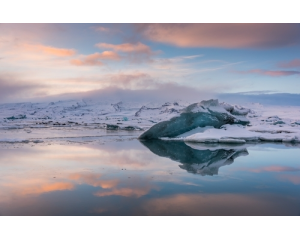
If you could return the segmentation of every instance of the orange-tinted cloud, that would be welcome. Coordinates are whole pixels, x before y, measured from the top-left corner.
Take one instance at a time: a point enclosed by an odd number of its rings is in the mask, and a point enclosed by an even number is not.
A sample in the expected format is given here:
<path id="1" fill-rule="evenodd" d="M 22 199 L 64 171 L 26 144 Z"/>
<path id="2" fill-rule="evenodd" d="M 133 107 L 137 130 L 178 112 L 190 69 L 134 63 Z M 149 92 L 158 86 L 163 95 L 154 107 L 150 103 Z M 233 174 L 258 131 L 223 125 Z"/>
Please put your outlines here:
<path id="1" fill-rule="evenodd" d="M 135 44 L 130 43 L 126 43 L 117 45 L 105 43 L 99 43 L 95 45 L 99 48 L 110 49 L 111 49 L 118 52 L 127 52 L 127 53 L 131 52 L 148 54 L 152 54 L 151 48 L 148 46 L 142 43 L 139 42 Z"/>
<path id="2" fill-rule="evenodd" d="M 251 69 L 253 70 L 243 71 L 235 71 L 236 73 L 247 74 L 256 74 L 268 76 L 275 77 L 288 76 L 295 75 L 299 75 L 300 73 L 300 71 L 276 71 L 260 69 Z"/>
<path id="3" fill-rule="evenodd" d="M 97 47 L 103 49 L 110 49 L 116 52 L 118 52 L 122 53 L 122 58 L 126 60 L 128 60 L 132 62 L 139 63 L 145 61 L 150 61 L 152 56 L 159 52 L 153 52 L 150 47 L 140 42 L 138 42 L 134 44 L 132 43 L 114 44 L 104 43 L 100 43 L 96 44 Z"/>
<path id="4" fill-rule="evenodd" d="M 299 45 L 300 41 L 300 30 L 298 24 L 229 24 L 225 23 L 217 24 L 207 23 L 203 24 L 196 23 L 192 24 L 136 24 L 136 31 L 140 33 L 145 37 L 153 41 L 170 44 L 181 47 L 207 47 L 230 48 L 266 48 L 281 47 L 293 45 Z"/>
<path id="5" fill-rule="evenodd" d="M 108 189 L 114 187 L 118 184 L 119 180 L 116 179 L 112 180 L 106 180 L 100 179 L 101 175 L 102 174 L 88 173 L 76 173 L 70 175 L 69 179 L 74 180 L 75 180 L 78 182 L 90 185 L 96 187 L 100 187 L 106 189 Z"/>
<path id="6" fill-rule="evenodd" d="M 41 44 L 36 45 L 28 44 L 24 44 L 26 50 L 32 51 L 36 51 L 44 53 L 50 55 L 60 56 L 64 57 L 68 56 L 72 56 L 76 54 L 76 50 L 73 49 L 57 48 L 50 46 L 41 45 Z"/>
<path id="7" fill-rule="evenodd" d="M 100 60 L 119 60 L 120 58 L 120 57 L 117 53 L 110 51 L 105 51 L 101 53 L 96 52 L 96 53 L 85 56 L 82 56 L 82 57 L 78 59 L 74 59 L 69 62 L 73 65 L 80 66 L 102 66 L 103 64 L 104 63 Z"/>
<path id="8" fill-rule="evenodd" d="M 294 60 L 287 62 L 282 62 L 278 64 L 278 67 L 285 68 L 296 68 L 300 67 L 300 59 L 294 59 Z"/>
<path id="9" fill-rule="evenodd" d="M 66 182 L 59 182 L 57 183 L 51 183 L 43 184 L 39 186 L 38 185 L 30 187 L 23 189 L 21 193 L 22 195 L 33 194 L 39 194 L 48 192 L 66 190 L 70 190 L 74 189 L 74 184 Z"/>

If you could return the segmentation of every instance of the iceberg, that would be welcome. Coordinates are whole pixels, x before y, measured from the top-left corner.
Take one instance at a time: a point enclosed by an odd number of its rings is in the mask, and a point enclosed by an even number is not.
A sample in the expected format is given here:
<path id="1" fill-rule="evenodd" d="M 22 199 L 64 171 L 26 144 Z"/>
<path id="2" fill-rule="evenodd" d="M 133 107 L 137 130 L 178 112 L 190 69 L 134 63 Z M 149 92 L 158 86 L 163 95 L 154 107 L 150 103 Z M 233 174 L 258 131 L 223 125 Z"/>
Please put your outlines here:
<path id="1" fill-rule="evenodd" d="M 236 116 L 227 111 L 226 108 L 219 104 L 218 100 L 210 99 L 212 100 L 203 101 L 189 105 L 189 106 L 179 111 L 177 115 L 168 120 L 160 122 L 154 125 L 140 136 L 139 139 L 157 139 L 163 137 L 175 137 L 198 127 L 203 128 L 209 126 L 216 128 L 220 128 L 222 126 L 226 124 L 238 124 L 245 125 L 249 123 L 248 119 L 243 116 Z"/>

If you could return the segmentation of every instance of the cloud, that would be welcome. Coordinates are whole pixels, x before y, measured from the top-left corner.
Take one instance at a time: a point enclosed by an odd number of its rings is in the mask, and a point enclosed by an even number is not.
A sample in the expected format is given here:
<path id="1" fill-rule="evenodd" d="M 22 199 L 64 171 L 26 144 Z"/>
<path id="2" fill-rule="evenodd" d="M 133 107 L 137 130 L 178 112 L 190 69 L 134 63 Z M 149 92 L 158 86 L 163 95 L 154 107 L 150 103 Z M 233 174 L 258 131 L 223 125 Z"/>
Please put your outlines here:
<path id="1" fill-rule="evenodd" d="M 93 98 L 104 101 L 108 100 L 115 101 L 132 101 L 136 102 L 141 101 L 146 102 L 150 101 L 161 102 L 176 100 L 197 101 L 207 98 L 212 98 L 218 90 L 224 89 L 224 85 L 213 86 L 202 86 L 201 89 L 193 87 L 184 86 L 170 81 L 163 81 L 145 72 L 122 72 L 113 74 L 93 75 L 84 77 L 64 78 L 43 79 L 38 80 L 44 84 L 38 83 L 35 79 L 35 83 L 22 79 L 17 76 L 0 76 L 0 101 L 4 102 L 37 101 L 51 101 L 72 99 Z"/>
<path id="2" fill-rule="evenodd" d="M 164 82 L 151 76 L 151 75 L 144 72 L 123 72 L 125 73 L 110 74 L 97 78 L 84 78 L 62 79 L 55 81 L 64 82 L 65 85 L 69 84 L 71 86 L 78 86 L 77 92 L 68 93 L 50 96 L 34 100 L 39 101 L 53 101 L 60 100 L 89 98 L 106 101 L 131 101 L 136 102 L 140 101 L 145 102 L 152 101 L 157 102 L 161 102 L 177 100 L 192 101 L 199 101 L 208 98 L 212 98 L 218 90 L 223 89 L 225 86 L 204 86 L 200 89 L 193 87 L 188 87 L 172 82 Z M 89 85 L 96 90 L 94 90 L 83 92 L 80 86 L 84 86 Z"/>
<path id="3" fill-rule="evenodd" d="M 129 43 L 125 43 L 117 45 L 105 43 L 99 43 L 95 45 L 99 48 L 111 49 L 118 52 L 135 52 L 148 54 L 152 54 L 151 48 L 148 46 L 139 42 L 135 44 Z"/>
<path id="4" fill-rule="evenodd" d="M 124 59 L 127 59 L 134 62 L 145 61 L 149 61 L 151 56 L 152 56 L 158 53 L 159 52 L 153 52 L 150 47 L 140 42 L 138 42 L 134 44 L 132 43 L 115 44 L 103 43 L 99 43 L 95 45 L 96 47 L 106 49 L 110 49 L 116 52 L 121 52 Z"/>
<path id="5" fill-rule="evenodd" d="M 162 83 L 157 85 L 157 87 L 148 89 L 138 89 L 134 90 L 130 89 L 123 89 L 119 87 L 113 86 L 108 87 L 101 89 L 91 91 L 83 92 L 78 92 L 55 95 L 38 99 L 39 98 L 35 98 L 36 101 L 51 101 L 73 99 L 94 99 L 106 101 L 122 101 L 145 102 L 150 102 L 152 101 L 157 103 L 162 102 L 177 100 L 181 100 L 189 102 L 197 102 L 206 99 L 213 98 L 215 94 L 213 93 L 211 89 L 204 88 L 200 90 L 200 89 L 189 87 L 184 86 L 174 83 Z"/>
<path id="6" fill-rule="evenodd" d="M 152 80 L 151 76 L 145 73 L 139 72 L 134 73 L 125 74 L 125 73 L 111 75 L 108 79 L 109 80 L 102 81 L 101 84 L 106 87 L 117 87 L 123 89 L 143 89 L 156 88 L 159 83 L 153 79 Z"/>
<path id="7" fill-rule="evenodd" d="M 100 26 L 95 26 L 90 28 L 96 31 L 107 32 L 111 31 L 109 30 L 111 29 L 107 28 Z"/>
<path id="8" fill-rule="evenodd" d="M 73 65 L 80 66 L 102 66 L 104 63 L 100 60 L 120 60 L 120 56 L 116 53 L 111 51 L 105 51 L 101 53 L 99 53 L 97 52 L 93 54 L 82 56 L 78 59 L 73 59 L 69 62 Z"/>
<path id="9" fill-rule="evenodd" d="M 288 76 L 295 75 L 299 75 L 300 73 L 300 71 L 275 71 L 271 70 L 257 69 L 251 69 L 253 70 L 243 71 L 235 71 L 236 73 L 245 74 L 256 74 L 268 76 L 275 77 Z"/>
<path id="10" fill-rule="evenodd" d="M 16 43 L 20 41 L 25 42 L 42 42 L 45 40 L 50 41 L 48 40 L 57 39 L 57 36 L 59 36 L 67 32 L 65 26 L 62 24 L 40 23 L 2 23 L 1 22 L 0 27 L 1 36 L 5 36 L 10 37 L 12 41 Z"/>
<path id="11" fill-rule="evenodd" d="M 154 41 L 174 45 L 180 47 L 207 47 L 230 48 L 269 48 L 282 47 L 294 45 L 299 45 L 300 41 L 300 29 L 298 24 L 236 24 L 226 24 L 228 23 L 216 24 L 209 23 L 201 24 L 196 23 L 192 24 L 136 24 L 135 29 L 138 33 L 142 34 L 145 38 Z"/>
<path id="12" fill-rule="evenodd" d="M 113 24 L 109 26 L 111 27 L 110 28 L 102 26 L 93 26 L 89 28 L 93 30 L 93 31 L 101 33 L 105 33 L 106 35 L 111 34 L 122 33 L 122 31 L 118 28 L 120 27 L 123 31 L 124 29 L 124 28 L 119 26 L 119 24 Z"/>
<path id="13" fill-rule="evenodd" d="M 44 86 L 40 84 L 36 84 L 28 82 L 17 80 L 16 77 L 8 76 L 1 76 L 0 74 L 0 102 L 1 102 L 14 99 L 14 101 L 18 101 L 23 97 L 27 96 L 28 94 L 32 96 L 36 95 L 38 92 L 43 91 L 44 87 Z"/>
<path id="14" fill-rule="evenodd" d="M 300 59 L 294 59 L 294 60 L 287 62 L 282 62 L 278 64 L 278 67 L 285 68 L 296 68 L 300 67 Z"/>
<path id="15" fill-rule="evenodd" d="M 42 52 L 42 53 L 50 55 L 60 56 L 64 57 L 68 56 L 72 56 L 76 54 L 76 50 L 73 49 L 57 48 L 51 46 L 47 46 L 40 44 L 32 45 L 34 44 L 24 44 L 24 46 L 25 50 L 30 51 Z"/>
<path id="16" fill-rule="evenodd" d="M 300 104 L 300 94 L 281 93 L 263 94 L 265 93 L 260 94 L 260 93 L 255 94 L 243 93 L 228 93 L 226 94 L 218 94 L 216 97 L 223 101 L 234 104 L 239 103 L 239 104 L 253 102 L 260 103 L 266 105 L 288 106 L 299 106 Z"/>

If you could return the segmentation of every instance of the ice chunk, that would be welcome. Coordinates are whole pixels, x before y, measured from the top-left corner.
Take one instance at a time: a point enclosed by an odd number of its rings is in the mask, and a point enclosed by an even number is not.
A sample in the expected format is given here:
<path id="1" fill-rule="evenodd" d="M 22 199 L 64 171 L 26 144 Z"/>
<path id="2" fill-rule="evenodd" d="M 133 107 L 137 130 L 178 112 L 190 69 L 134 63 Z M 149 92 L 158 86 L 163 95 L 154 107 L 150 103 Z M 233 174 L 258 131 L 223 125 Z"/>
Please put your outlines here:
<path id="1" fill-rule="evenodd" d="M 110 124 L 106 124 L 106 129 L 109 130 L 118 130 L 120 127 L 117 125 Z"/>
<path id="2" fill-rule="evenodd" d="M 213 100 L 204 101 L 197 103 L 192 104 L 180 111 L 182 112 L 169 120 L 160 122 L 153 126 L 139 137 L 141 139 L 156 139 L 162 137 L 174 137 L 196 128 L 201 127 L 211 126 L 216 128 L 220 128 L 223 124 L 241 124 L 245 125 L 249 123 L 249 121 L 240 119 L 232 115 L 223 108 L 218 102 L 218 100 Z"/>
<path id="3" fill-rule="evenodd" d="M 233 143 L 237 144 L 238 143 L 242 143 L 240 144 L 246 143 L 246 141 L 242 139 L 227 138 L 222 138 L 217 142 L 222 143 Z"/>
<path id="4" fill-rule="evenodd" d="M 18 114 L 20 115 L 16 115 L 9 117 L 8 117 L 5 119 L 11 120 L 26 119 L 26 115 L 24 115 Z"/>

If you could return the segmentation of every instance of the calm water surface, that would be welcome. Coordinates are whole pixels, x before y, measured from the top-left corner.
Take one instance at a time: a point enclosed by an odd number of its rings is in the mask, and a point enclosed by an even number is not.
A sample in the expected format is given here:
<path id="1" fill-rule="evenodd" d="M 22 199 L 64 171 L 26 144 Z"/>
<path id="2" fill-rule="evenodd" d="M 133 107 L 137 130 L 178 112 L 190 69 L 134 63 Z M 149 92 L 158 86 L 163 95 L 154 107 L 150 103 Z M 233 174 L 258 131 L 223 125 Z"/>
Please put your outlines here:
<path id="1" fill-rule="evenodd" d="M 129 139 L 122 141 L 112 141 L 105 143 L 76 143 L 68 142 L 64 143 L 18 144 L 0 144 L 0 215 L 7 215 L 300 215 L 300 148 L 296 146 L 286 146 L 282 144 L 264 144 L 237 146 L 186 144 L 182 142 L 151 141 L 141 142 L 135 139 Z"/>

